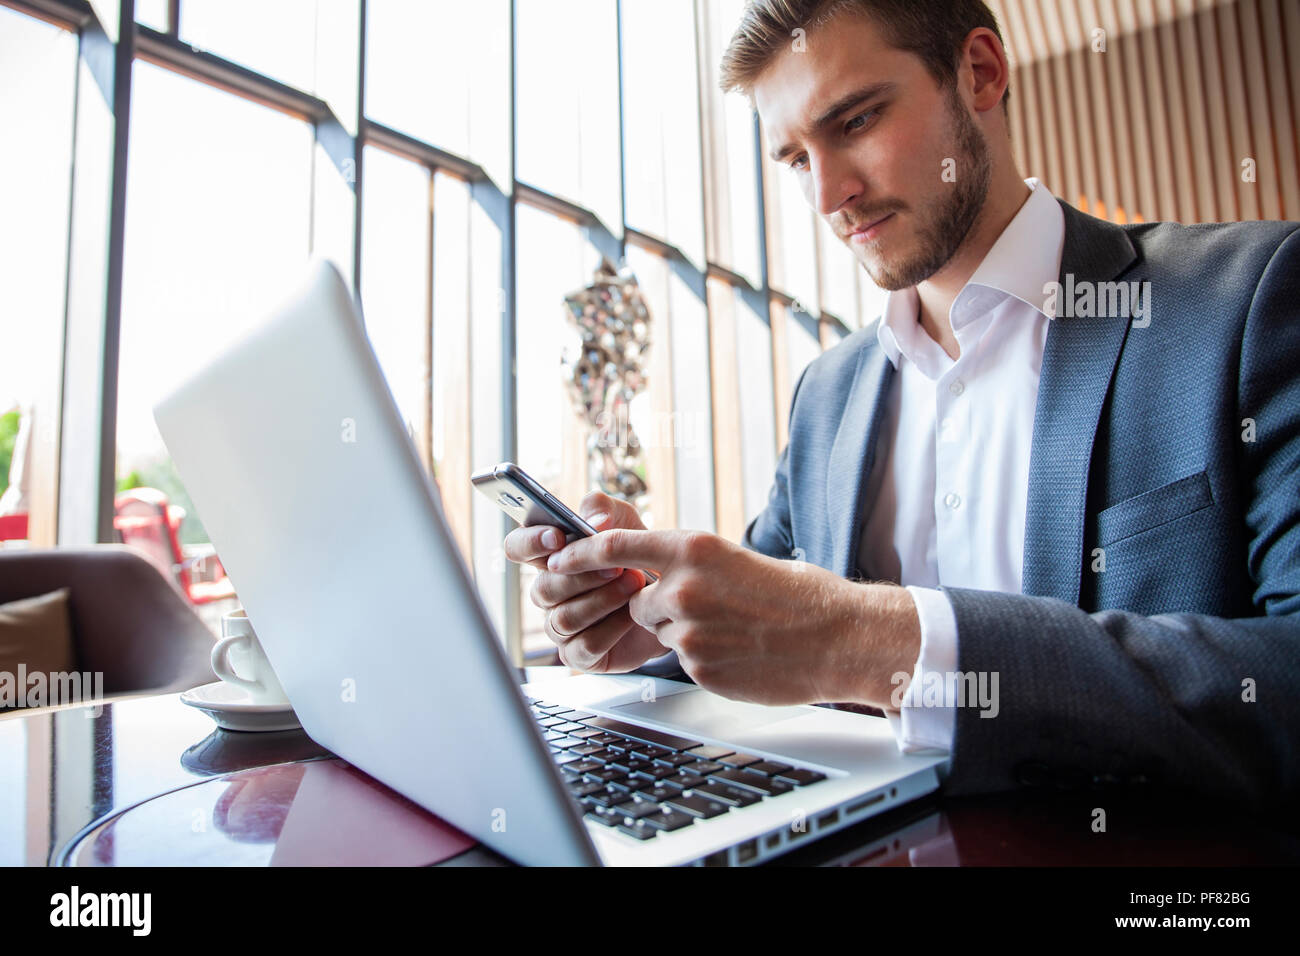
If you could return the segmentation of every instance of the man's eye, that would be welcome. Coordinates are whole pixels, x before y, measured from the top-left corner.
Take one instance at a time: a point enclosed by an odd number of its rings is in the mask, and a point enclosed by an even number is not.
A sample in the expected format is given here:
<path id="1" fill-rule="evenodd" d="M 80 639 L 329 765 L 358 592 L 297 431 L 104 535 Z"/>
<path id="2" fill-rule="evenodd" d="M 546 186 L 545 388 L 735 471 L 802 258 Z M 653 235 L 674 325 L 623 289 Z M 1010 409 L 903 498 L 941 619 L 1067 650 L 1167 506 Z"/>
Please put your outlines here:
<path id="1" fill-rule="evenodd" d="M 789 168 L 796 170 L 802 170 L 806 164 L 807 160 L 807 156 L 802 154 L 798 156 L 788 164 Z"/>
<path id="2" fill-rule="evenodd" d="M 850 119 L 845 125 L 846 132 L 853 131 L 863 128 L 869 119 L 873 117 L 877 110 L 873 108 Z"/>

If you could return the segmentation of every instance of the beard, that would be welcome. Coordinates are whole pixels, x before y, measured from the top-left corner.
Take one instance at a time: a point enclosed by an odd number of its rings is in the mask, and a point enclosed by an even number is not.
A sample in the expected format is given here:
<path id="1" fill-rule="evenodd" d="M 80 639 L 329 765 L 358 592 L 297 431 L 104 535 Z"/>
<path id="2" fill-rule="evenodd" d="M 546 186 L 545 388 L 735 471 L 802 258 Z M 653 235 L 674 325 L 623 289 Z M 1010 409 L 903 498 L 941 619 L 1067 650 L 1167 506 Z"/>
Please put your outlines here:
<path id="1" fill-rule="evenodd" d="M 954 88 L 948 102 L 956 163 L 956 182 L 922 210 L 917 228 L 918 250 L 909 257 L 892 262 L 882 255 L 862 258 L 864 267 L 877 286 L 887 291 L 895 291 L 914 286 L 932 276 L 950 261 L 960 248 L 982 210 L 991 180 L 992 164 L 987 144 L 979 127 L 966 111 Z"/>

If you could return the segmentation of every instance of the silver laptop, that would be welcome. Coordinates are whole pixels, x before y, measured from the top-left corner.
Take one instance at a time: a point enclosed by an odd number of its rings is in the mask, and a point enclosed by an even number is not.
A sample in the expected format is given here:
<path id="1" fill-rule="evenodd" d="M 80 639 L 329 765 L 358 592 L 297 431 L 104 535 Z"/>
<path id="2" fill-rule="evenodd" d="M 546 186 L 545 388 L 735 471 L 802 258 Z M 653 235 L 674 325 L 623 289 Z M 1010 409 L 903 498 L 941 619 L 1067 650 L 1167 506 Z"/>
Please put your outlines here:
<path id="1" fill-rule="evenodd" d="M 491 848 L 521 864 L 730 865 L 757 863 L 936 790 L 942 756 L 902 755 L 885 720 L 812 706 L 768 707 L 725 700 L 692 684 L 639 675 L 579 675 L 520 686 L 446 522 L 436 488 L 421 464 L 363 329 L 351 292 L 331 263 L 314 262 L 299 289 L 248 336 L 213 360 L 154 409 L 161 434 L 304 729 L 314 740 Z"/>

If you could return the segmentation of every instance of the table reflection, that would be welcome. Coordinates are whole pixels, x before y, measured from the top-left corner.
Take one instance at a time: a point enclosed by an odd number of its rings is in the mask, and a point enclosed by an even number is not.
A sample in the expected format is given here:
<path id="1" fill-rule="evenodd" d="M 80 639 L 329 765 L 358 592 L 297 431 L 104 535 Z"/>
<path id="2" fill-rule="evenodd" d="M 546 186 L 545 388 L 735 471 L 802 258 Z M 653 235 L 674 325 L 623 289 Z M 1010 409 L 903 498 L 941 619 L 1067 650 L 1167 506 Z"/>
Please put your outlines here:
<path id="1" fill-rule="evenodd" d="M 473 840 L 343 761 L 333 758 L 244 770 L 172 791 L 109 817 L 76 841 L 60 862 L 74 866 L 313 866 L 432 865 L 472 848 Z"/>

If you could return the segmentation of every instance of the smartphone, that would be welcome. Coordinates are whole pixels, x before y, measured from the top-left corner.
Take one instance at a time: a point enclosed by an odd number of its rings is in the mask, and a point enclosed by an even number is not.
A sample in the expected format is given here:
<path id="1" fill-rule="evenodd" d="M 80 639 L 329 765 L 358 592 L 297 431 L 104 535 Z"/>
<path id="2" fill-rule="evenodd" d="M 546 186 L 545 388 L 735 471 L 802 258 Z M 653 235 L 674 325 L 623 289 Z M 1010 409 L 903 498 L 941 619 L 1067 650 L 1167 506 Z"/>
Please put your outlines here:
<path id="1" fill-rule="evenodd" d="M 578 538 L 596 535 L 598 531 L 513 462 L 502 462 L 494 468 L 474 473 L 470 479 L 477 490 L 492 500 L 521 526 L 552 525 L 564 531 L 566 544 Z M 652 572 L 641 569 L 649 582 L 657 581 L 658 577 Z"/>

